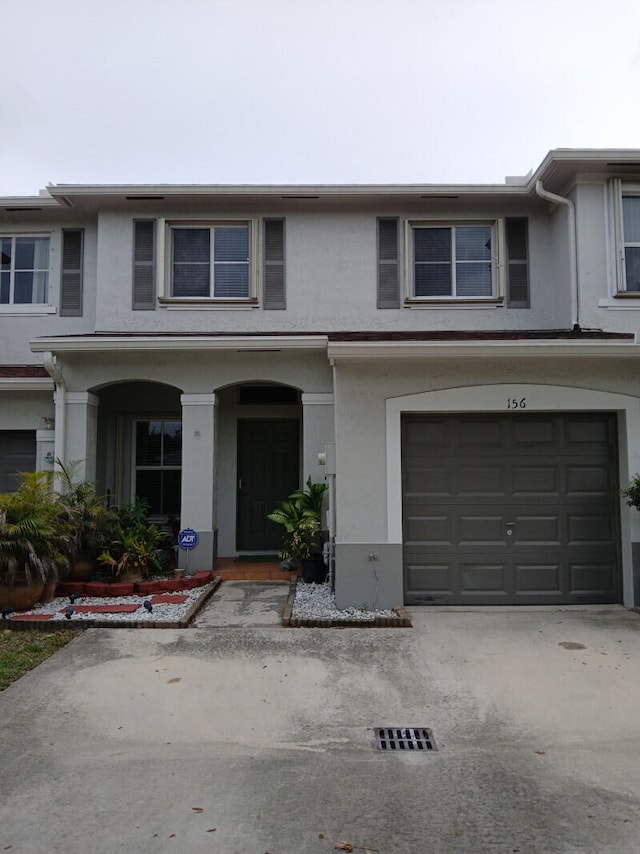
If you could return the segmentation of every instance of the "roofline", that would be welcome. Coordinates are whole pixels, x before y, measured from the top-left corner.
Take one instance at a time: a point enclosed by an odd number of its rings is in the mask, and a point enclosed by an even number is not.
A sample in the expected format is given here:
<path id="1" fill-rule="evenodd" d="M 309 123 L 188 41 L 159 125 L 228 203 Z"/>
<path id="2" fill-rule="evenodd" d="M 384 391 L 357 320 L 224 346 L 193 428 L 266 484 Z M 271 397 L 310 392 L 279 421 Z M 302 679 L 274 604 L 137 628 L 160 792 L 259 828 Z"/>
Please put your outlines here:
<path id="1" fill-rule="evenodd" d="M 585 356 L 636 358 L 640 357 L 640 344 L 635 338 L 625 342 L 607 340 L 603 341 L 587 341 L 561 340 L 551 338 L 536 340 L 446 341 L 330 342 L 327 350 L 329 359 L 333 362 L 355 362 L 379 358 L 400 360 L 405 359 L 466 357 L 476 359 L 480 357 L 550 357 Z"/>
<path id="2" fill-rule="evenodd" d="M 54 391 L 54 382 L 52 378 L 34 377 L 0 377 L 0 391 Z"/>
<path id="3" fill-rule="evenodd" d="M 544 180 L 553 169 L 556 164 L 563 163 L 575 163 L 577 167 L 576 171 L 579 172 L 579 166 L 581 162 L 600 161 L 606 167 L 607 161 L 611 161 L 620 166 L 637 164 L 640 160 L 640 149 L 625 148 L 621 149 L 581 149 L 559 148 L 550 150 L 539 165 L 529 177 L 527 186 L 534 189 L 537 180 Z"/>
<path id="4" fill-rule="evenodd" d="M 32 352 L 73 353 L 100 352 L 170 351 L 230 350 L 277 352 L 285 350 L 311 351 L 316 350 L 326 351 L 328 340 L 327 335 L 277 336 L 269 335 L 247 336 L 227 336 L 223 337 L 212 335 L 195 336 L 179 335 L 170 337 L 133 335 L 125 337 L 109 335 L 103 336 L 76 336 L 48 337 L 33 339 L 29 342 Z"/>
<path id="5" fill-rule="evenodd" d="M 66 185 L 47 185 L 47 192 L 55 199 L 68 203 L 69 197 L 112 196 L 161 196 L 168 197 L 185 195 L 202 196 L 238 196 L 291 197 L 295 199 L 314 196 L 359 197 L 425 194 L 441 196 L 467 194 L 489 195 L 493 194 L 528 195 L 529 191 L 525 178 L 521 184 L 321 184 L 213 184 L 160 184 Z"/>
<path id="6" fill-rule="evenodd" d="M 374 198 L 423 196 L 427 198 L 446 198 L 450 196 L 497 196 L 521 198 L 534 196 L 536 181 L 549 179 L 558 165 L 574 163 L 578 173 L 581 163 L 602 163 L 603 167 L 618 166 L 622 168 L 640 163 L 640 149 L 623 148 L 583 149 L 559 148 L 549 151 L 537 168 L 525 176 L 509 177 L 504 183 L 478 184 L 453 183 L 369 184 L 123 184 L 50 184 L 37 196 L 20 196 L 0 197 L 0 209 L 20 208 L 24 209 L 53 208 L 59 206 L 74 207 L 73 199 L 105 199 L 120 197 L 127 201 L 165 201 L 187 195 L 196 198 L 237 198 L 252 197 L 292 199 Z"/>
<path id="7" fill-rule="evenodd" d="M 231 351 L 260 352 L 301 351 L 323 351 L 334 361 L 356 361 L 374 358 L 408 359 L 437 357 L 522 356 L 548 357 L 565 356 L 585 356 L 637 358 L 640 354 L 640 343 L 637 336 L 630 336 L 626 339 L 583 339 L 559 338 L 551 334 L 547 337 L 514 339 L 502 339 L 498 336 L 472 340 L 335 340 L 330 332 L 304 335 L 130 335 L 66 336 L 37 338 L 30 341 L 31 352 L 72 353 Z"/>

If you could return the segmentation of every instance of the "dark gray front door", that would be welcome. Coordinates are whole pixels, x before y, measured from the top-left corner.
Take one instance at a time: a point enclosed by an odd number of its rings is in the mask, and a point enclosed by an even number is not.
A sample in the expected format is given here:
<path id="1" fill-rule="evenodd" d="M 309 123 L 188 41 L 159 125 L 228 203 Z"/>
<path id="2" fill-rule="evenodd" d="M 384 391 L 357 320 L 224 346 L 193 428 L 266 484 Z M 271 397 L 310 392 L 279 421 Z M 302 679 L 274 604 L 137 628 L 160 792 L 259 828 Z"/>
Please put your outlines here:
<path id="1" fill-rule="evenodd" d="M 616 420 L 614 415 L 583 413 L 515 415 L 506 416 L 406 416 L 403 420 L 403 502 L 405 602 L 416 604 L 562 604 L 619 602 L 620 594 Z"/>
<path id="2" fill-rule="evenodd" d="M 237 547 L 239 551 L 279 551 L 282 538 L 282 528 L 265 517 L 291 492 L 299 487 L 299 453 L 298 422 L 294 420 L 239 420 L 238 425 L 238 487 L 237 510 Z"/>

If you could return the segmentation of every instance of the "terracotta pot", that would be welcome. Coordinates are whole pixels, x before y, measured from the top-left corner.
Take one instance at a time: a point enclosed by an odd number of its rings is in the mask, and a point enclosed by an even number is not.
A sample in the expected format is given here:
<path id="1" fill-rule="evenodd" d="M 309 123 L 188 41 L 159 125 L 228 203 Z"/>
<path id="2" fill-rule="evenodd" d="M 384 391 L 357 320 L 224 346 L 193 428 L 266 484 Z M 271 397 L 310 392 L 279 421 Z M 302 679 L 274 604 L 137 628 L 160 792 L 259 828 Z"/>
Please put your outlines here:
<path id="1" fill-rule="evenodd" d="M 33 608 L 42 595 L 45 585 L 44 581 L 38 581 L 28 585 L 19 582 L 14 585 L 10 585 L 0 580 L 0 607 L 10 607 L 13 611 L 29 610 Z"/>
<path id="2" fill-rule="evenodd" d="M 82 582 L 90 580 L 93 576 L 95 572 L 95 564 L 92 560 L 85 558 L 78 558 L 71 566 L 70 571 L 68 576 L 68 580 L 78 582 Z"/>

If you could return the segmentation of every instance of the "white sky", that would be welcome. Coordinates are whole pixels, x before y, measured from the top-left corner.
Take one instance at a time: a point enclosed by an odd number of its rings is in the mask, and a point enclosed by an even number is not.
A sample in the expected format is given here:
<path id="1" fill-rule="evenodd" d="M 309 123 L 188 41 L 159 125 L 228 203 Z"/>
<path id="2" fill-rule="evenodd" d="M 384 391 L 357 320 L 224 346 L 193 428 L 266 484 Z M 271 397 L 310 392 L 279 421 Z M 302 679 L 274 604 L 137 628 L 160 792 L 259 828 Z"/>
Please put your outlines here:
<path id="1" fill-rule="evenodd" d="M 0 82 L 0 195 L 34 194 L 48 183 L 264 183 L 502 182 L 505 175 L 522 175 L 538 164 L 550 148 L 640 147 L 640 0 L 0 0 Z"/>

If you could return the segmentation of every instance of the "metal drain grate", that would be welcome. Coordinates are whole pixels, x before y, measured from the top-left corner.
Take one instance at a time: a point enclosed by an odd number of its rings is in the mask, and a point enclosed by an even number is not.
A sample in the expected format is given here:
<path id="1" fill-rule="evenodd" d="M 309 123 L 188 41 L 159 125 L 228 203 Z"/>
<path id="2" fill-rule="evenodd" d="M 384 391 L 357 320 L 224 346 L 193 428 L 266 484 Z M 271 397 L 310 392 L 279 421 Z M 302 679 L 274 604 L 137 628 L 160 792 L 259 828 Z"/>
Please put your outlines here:
<path id="1" fill-rule="evenodd" d="M 437 750 L 437 748 L 431 729 L 422 727 L 385 727 L 381 728 L 374 728 L 377 749 L 386 750 Z"/>

